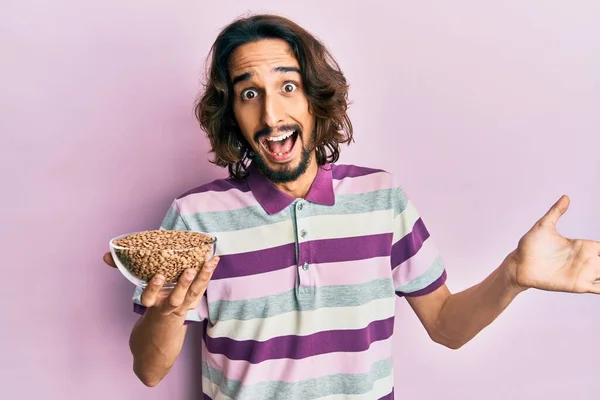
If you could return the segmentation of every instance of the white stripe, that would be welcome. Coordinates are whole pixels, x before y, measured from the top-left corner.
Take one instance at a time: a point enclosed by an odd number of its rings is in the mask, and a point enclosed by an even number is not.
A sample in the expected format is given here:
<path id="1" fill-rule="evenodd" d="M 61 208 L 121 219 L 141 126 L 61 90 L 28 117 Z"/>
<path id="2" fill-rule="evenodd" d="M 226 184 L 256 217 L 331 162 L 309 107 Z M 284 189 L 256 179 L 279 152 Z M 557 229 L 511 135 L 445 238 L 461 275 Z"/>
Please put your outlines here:
<path id="1" fill-rule="evenodd" d="M 281 246 L 295 241 L 293 226 L 293 221 L 292 219 L 276 223 L 238 230 L 213 233 L 217 238 L 217 255 L 243 253 Z"/>
<path id="2" fill-rule="evenodd" d="M 394 227 L 393 234 L 393 243 L 395 243 L 402 238 L 408 234 L 412 232 L 413 227 L 416 222 L 420 217 L 418 211 L 412 202 L 408 201 L 407 205 L 404 211 L 396 216 L 393 223 Z"/>
<path id="3" fill-rule="evenodd" d="M 360 329 L 364 328 L 374 321 L 383 320 L 393 316 L 395 311 L 395 302 L 393 298 L 376 299 L 361 306 L 353 307 L 322 308 L 306 311 L 295 311 L 266 318 L 260 318 L 249 320 L 234 320 L 220 321 L 212 327 L 208 328 L 208 335 L 214 338 L 225 337 L 238 341 L 249 340 L 261 341 L 292 334 L 302 336 L 329 330 L 348 329 Z"/>
<path id="4" fill-rule="evenodd" d="M 305 241 L 326 239 L 345 238 L 378 234 L 390 232 L 393 213 L 392 209 L 381 210 L 356 214 L 324 215 L 297 219 L 298 229 L 300 233 L 304 228 L 308 234 L 305 238 L 299 237 L 300 242 Z"/>

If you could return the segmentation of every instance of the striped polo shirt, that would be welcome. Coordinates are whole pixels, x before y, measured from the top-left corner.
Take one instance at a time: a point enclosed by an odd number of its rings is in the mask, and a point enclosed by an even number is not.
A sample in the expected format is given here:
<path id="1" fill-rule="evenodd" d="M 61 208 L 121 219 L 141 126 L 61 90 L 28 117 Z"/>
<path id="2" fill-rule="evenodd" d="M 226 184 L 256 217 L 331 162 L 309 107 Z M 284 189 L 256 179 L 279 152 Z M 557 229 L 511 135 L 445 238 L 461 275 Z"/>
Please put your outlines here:
<path id="1" fill-rule="evenodd" d="M 394 176 L 386 171 L 350 165 L 328 164 L 319 168 L 317 176 L 305 198 L 298 199 L 281 192 L 251 165 L 249 176 L 245 180 L 220 179 L 196 188 L 175 199 L 161 225 L 161 229 L 201 231 L 215 235 L 220 262 L 197 309 L 188 313 L 187 320 L 205 324 L 202 347 L 202 379 L 204 399 L 268 400 L 273 399 L 369 400 L 394 398 L 392 339 L 395 313 L 395 296 L 416 296 L 428 293 L 441 286 L 446 280 L 444 264 L 419 214 Z M 134 295 L 135 311 L 142 313 L 138 288 Z"/>

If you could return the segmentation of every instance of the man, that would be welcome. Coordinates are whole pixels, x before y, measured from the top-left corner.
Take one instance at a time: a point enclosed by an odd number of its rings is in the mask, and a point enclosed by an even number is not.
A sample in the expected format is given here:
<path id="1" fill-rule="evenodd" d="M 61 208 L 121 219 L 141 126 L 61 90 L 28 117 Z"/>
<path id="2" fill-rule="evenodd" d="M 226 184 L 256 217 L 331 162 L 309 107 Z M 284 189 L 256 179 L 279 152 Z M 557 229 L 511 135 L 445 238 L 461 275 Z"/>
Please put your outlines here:
<path id="1" fill-rule="evenodd" d="M 529 288 L 578 293 L 600 293 L 600 242 L 568 239 L 558 234 L 554 225 L 570 204 L 565 195 L 518 241 L 518 245 L 482 283 L 453 295 L 445 285 L 446 270 L 433 241 L 415 207 L 394 177 L 384 171 L 349 165 L 337 165 L 341 144 L 353 141 L 352 125 L 346 113 L 348 88 L 344 76 L 323 45 L 297 24 L 278 16 L 259 15 L 235 21 L 221 32 L 213 47 L 208 84 L 197 106 L 197 116 L 210 141 L 217 165 L 229 168 L 230 179 L 215 181 L 185 193 L 174 201 L 160 228 L 210 232 L 218 237 L 217 254 L 196 277 L 191 269 L 172 291 L 160 291 L 164 278 L 156 275 L 146 289 L 135 291 L 135 309 L 143 315 L 132 330 L 130 345 L 136 374 L 146 385 L 155 386 L 168 373 L 180 352 L 189 322 L 204 323 L 202 384 L 206 399 L 393 399 L 392 341 L 396 295 L 405 297 L 433 341 L 453 349 L 460 348 L 497 317 L 518 294 Z M 115 266 L 108 253 L 104 261 Z"/>

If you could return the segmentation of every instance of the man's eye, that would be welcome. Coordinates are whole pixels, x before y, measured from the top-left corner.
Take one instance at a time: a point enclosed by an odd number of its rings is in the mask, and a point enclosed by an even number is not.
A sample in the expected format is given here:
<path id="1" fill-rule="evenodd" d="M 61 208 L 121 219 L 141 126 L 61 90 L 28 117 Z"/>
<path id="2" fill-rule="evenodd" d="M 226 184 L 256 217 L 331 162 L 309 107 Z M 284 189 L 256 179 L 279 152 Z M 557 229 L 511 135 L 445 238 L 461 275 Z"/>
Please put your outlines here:
<path id="1" fill-rule="evenodd" d="M 283 89 L 285 93 L 290 93 L 296 90 L 297 86 L 296 84 L 289 82 L 284 85 Z"/>
<path id="2" fill-rule="evenodd" d="M 252 90 L 253 89 L 249 89 L 242 92 L 241 96 L 243 100 L 250 100 L 256 97 L 257 95 L 256 91 Z"/>

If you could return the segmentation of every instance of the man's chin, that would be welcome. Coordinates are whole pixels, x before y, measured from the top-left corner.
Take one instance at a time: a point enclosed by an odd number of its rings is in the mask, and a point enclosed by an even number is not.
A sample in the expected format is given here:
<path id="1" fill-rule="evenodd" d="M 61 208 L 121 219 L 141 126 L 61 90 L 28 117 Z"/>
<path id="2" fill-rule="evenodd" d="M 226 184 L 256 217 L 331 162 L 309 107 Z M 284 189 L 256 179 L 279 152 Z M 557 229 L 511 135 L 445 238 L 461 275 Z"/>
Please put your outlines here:
<path id="1" fill-rule="evenodd" d="M 297 180 L 301 175 L 305 173 L 312 158 L 310 153 L 303 152 L 300 157 L 296 157 L 286 162 L 274 162 L 270 160 L 266 160 L 262 154 L 255 157 L 253 162 L 266 178 L 275 183 L 288 183 Z"/>

